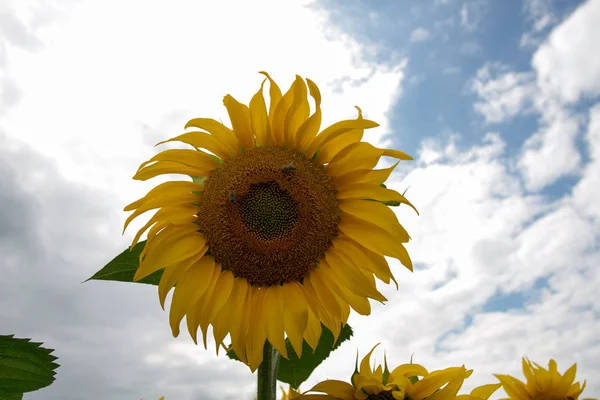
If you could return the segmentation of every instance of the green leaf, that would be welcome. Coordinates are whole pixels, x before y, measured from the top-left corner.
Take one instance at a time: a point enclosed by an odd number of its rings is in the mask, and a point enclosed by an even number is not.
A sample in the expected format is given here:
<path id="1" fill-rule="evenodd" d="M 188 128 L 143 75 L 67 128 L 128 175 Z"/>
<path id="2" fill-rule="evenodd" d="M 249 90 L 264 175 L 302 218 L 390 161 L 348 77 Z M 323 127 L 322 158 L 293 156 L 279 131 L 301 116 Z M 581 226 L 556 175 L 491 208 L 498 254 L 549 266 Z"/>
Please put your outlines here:
<path id="1" fill-rule="evenodd" d="M 298 389 L 299 386 L 309 378 L 311 374 L 324 360 L 328 358 L 331 352 L 336 350 L 343 342 L 349 339 L 353 333 L 350 326 L 347 324 L 342 327 L 340 335 L 335 343 L 333 335 L 331 331 L 322 325 L 322 333 L 317 346 L 314 352 L 305 340 L 303 343 L 302 357 L 298 358 L 292 347 L 290 342 L 286 338 L 286 348 L 288 353 L 289 359 L 281 358 L 279 363 L 278 380 L 290 384 L 294 389 Z"/>
<path id="2" fill-rule="evenodd" d="M 322 333 L 317 346 L 314 352 L 305 340 L 303 343 L 302 356 L 299 360 L 288 338 L 285 342 L 289 358 L 280 357 L 278 375 L 277 379 L 282 382 L 290 384 L 295 390 L 308 379 L 312 372 L 335 350 L 345 341 L 349 339 L 353 333 L 350 326 L 347 323 L 341 330 L 338 340 L 334 343 L 334 338 L 332 332 L 322 324 Z M 227 355 L 231 359 L 241 361 L 229 345 Z"/>
<path id="3" fill-rule="evenodd" d="M 133 278 L 139 266 L 139 257 L 147 241 L 138 242 L 131 250 L 126 249 L 112 260 L 105 266 L 86 281 L 93 280 L 102 280 L 126 282 L 133 282 Z M 155 285 L 158 285 L 163 273 L 163 270 L 159 270 L 144 278 L 134 282 Z"/>
<path id="4" fill-rule="evenodd" d="M 58 358 L 50 354 L 55 350 L 40 347 L 42 343 L 31 342 L 30 339 L 22 339 L 14 338 L 14 335 L 0 335 L 0 400 L 14 400 L 21 399 L 23 393 L 38 390 L 51 384 L 55 379 L 55 370 L 59 365 L 53 361 Z"/>
<path id="5" fill-rule="evenodd" d="M 11 394 L 7 393 L 0 393 L 0 400 L 22 400 L 24 394 L 20 393 Z"/>

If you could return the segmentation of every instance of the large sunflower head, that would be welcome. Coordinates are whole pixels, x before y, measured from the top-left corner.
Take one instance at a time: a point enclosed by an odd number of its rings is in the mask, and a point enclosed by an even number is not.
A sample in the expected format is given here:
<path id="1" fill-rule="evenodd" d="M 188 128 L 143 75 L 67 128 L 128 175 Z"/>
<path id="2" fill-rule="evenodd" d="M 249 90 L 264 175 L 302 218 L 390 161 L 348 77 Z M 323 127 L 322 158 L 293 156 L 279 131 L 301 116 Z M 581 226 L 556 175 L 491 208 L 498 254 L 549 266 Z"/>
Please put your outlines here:
<path id="1" fill-rule="evenodd" d="M 505 400 L 577 400 L 585 388 L 586 382 L 581 383 L 575 381 L 577 365 L 573 364 L 563 375 L 558 372 L 556 360 L 551 359 L 549 362 L 549 368 L 546 369 L 535 363 L 523 358 L 522 363 L 523 373 L 526 379 L 526 384 L 518 379 L 508 375 L 495 374 L 509 398 Z M 594 399 L 581 399 L 584 400 L 596 400 Z"/>
<path id="2" fill-rule="evenodd" d="M 370 357 L 376 346 L 361 361 L 360 367 L 352 376 L 351 383 L 335 380 L 327 380 L 317 384 L 305 394 L 305 399 L 356 400 L 454 400 L 465 379 L 473 372 L 462 367 L 455 367 L 429 372 L 422 366 L 417 364 L 404 364 L 397 367 L 390 373 L 386 362 L 384 366 L 379 365 L 371 370 L 370 363 Z M 317 392 L 322 394 L 310 394 L 310 392 Z"/>
<path id="3" fill-rule="evenodd" d="M 377 148 L 361 140 L 364 130 L 376 127 L 377 123 L 363 118 L 360 108 L 357 119 L 341 121 L 321 130 L 321 96 L 318 88 L 311 80 L 298 77 L 284 95 L 268 74 L 263 72 L 266 79 L 247 107 L 227 94 L 223 100 L 231 121 L 231 128 L 209 118 L 193 118 L 184 127 L 193 129 L 166 141 L 186 143 L 194 149 L 169 149 L 159 153 L 141 165 L 133 179 L 145 180 L 164 174 L 188 175 L 192 180 L 164 182 L 143 197 L 124 208 L 132 212 L 124 226 L 146 211 L 159 209 L 137 233 L 133 245 L 148 231 L 135 280 L 164 268 L 158 291 L 163 308 L 167 293 L 175 286 L 170 313 L 170 323 L 174 335 L 178 336 L 180 323 L 185 315 L 189 332 L 195 342 L 199 327 L 206 347 L 207 326 L 211 327 L 218 348 L 228 334 L 236 354 L 254 370 L 262 361 L 263 347 L 267 339 L 285 358 L 287 353 L 283 338 L 288 337 L 296 353 L 301 355 L 303 339 L 314 349 L 319 339 L 323 323 L 337 337 L 352 308 L 364 316 L 370 313 L 369 299 L 386 300 L 376 288 L 375 277 L 388 284 L 394 278 L 384 256 L 394 257 L 412 271 L 411 261 L 404 245 L 410 237 L 387 204 L 412 206 L 403 195 L 382 185 L 399 161 L 390 168 L 374 169 L 383 156 L 410 161 L 410 156 L 400 151 Z M 269 106 L 263 97 L 263 86 L 269 81 Z M 308 93 L 315 103 L 312 115 Z"/>

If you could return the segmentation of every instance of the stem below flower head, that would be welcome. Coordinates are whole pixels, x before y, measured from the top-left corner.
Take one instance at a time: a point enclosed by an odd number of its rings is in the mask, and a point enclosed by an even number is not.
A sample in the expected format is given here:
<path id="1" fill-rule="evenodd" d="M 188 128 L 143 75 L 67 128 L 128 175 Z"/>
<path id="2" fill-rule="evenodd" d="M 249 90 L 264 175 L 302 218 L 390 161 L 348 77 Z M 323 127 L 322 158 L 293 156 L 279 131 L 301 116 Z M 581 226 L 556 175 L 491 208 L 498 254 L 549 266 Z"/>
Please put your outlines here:
<path id="1" fill-rule="evenodd" d="M 263 349 L 263 360 L 258 369 L 257 378 L 257 400 L 276 400 L 276 385 L 280 355 L 267 340 Z"/>

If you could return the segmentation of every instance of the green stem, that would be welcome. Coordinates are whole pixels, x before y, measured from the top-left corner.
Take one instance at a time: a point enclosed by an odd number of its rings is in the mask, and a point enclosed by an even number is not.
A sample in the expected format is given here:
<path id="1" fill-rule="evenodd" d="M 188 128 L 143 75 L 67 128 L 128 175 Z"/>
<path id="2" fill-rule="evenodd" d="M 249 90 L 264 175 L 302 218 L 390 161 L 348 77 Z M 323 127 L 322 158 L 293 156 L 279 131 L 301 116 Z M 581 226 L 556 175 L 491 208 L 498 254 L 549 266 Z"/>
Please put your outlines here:
<path id="1" fill-rule="evenodd" d="M 263 350 L 263 361 L 258 369 L 257 378 L 257 400 L 276 400 L 276 391 L 277 375 L 280 355 L 267 340 Z"/>

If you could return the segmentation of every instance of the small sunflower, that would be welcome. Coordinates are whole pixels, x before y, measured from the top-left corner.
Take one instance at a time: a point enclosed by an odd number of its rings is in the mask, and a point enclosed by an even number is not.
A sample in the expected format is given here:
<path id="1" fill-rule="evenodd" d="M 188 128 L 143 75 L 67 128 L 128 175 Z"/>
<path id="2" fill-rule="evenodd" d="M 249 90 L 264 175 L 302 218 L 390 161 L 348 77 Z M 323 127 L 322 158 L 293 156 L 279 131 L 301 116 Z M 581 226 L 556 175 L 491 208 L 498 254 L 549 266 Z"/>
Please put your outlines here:
<path id="1" fill-rule="evenodd" d="M 133 179 L 145 180 L 164 174 L 189 175 L 192 181 L 171 181 L 160 184 L 124 209 L 132 212 L 124 226 L 148 210 L 159 210 L 135 235 L 133 246 L 147 230 L 147 242 L 140 257 L 140 264 L 134 279 L 139 280 L 158 270 L 164 269 L 158 289 L 160 302 L 163 307 L 168 292 L 175 286 L 170 312 L 170 323 L 174 337 L 179 334 L 181 321 L 185 315 L 189 332 L 196 343 L 199 327 L 206 347 L 207 330 L 210 324 L 218 348 L 228 334 L 237 356 L 255 370 L 262 361 L 264 345 L 267 339 L 283 356 L 288 357 L 283 338 L 288 337 L 296 353 L 301 356 L 303 339 L 314 349 L 319 341 L 322 323 L 337 337 L 352 308 L 362 315 L 370 314 L 369 298 L 382 302 L 387 299 L 376 289 L 375 277 L 388 284 L 394 278 L 384 256 L 394 257 L 412 271 L 411 260 L 403 244 L 409 241 L 409 235 L 385 203 L 412 205 L 403 195 L 382 185 L 400 161 L 413 159 L 402 151 L 377 148 L 361 140 L 365 129 L 377 127 L 377 123 L 363 118 L 360 108 L 356 119 L 340 121 L 320 131 L 321 113 L 319 88 L 310 80 L 297 77 L 285 95 L 267 73 L 261 72 L 266 78 L 247 106 L 228 95 L 223 98 L 233 128 L 208 118 L 191 119 L 186 125 L 195 129 L 168 140 L 191 145 L 195 149 L 169 149 L 159 153 L 141 165 Z M 384 155 L 399 161 L 389 168 L 373 169 Z M 270 83 L 268 109 L 262 93 L 266 80 Z M 307 88 L 316 108 L 311 116 Z"/>
<path id="2" fill-rule="evenodd" d="M 548 370 L 537 364 L 523 358 L 522 363 L 523 373 L 526 379 L 526 384 L 518 379 L 508 375 L 495 375 L 500 382 L 504 390 L 509 397 L 503 400 L 577 400 L 585 388 L 586 382 L 582 384 L 578 382 L 574 383 L 577 366 L 575 363 L 562 375 L 558 372 L 556 360 L 550 359 Z M 596 400 L 587 398 L 581 400 Z"/>
<path id="3" fill-rule="evenodd" d="M 343 381 L 333 380 L 327 380 L 317 384 L 299 399 L 364 400 L 454 400 L 465 379 L 473 372 L 462 367 L 455 367 L 429 372 L 423 366 L 416 364 L 406 364 L 398 366 L 390 374 L 386 364 L 385 369 L 380 365 L 372 371 L 370 364 L 370 357 L 376 346 L 361 360 L 360 369 L 354 373 L 351 384 Z M 311 392 L 319 392 L 325 394 L 308 394 Z"/>

